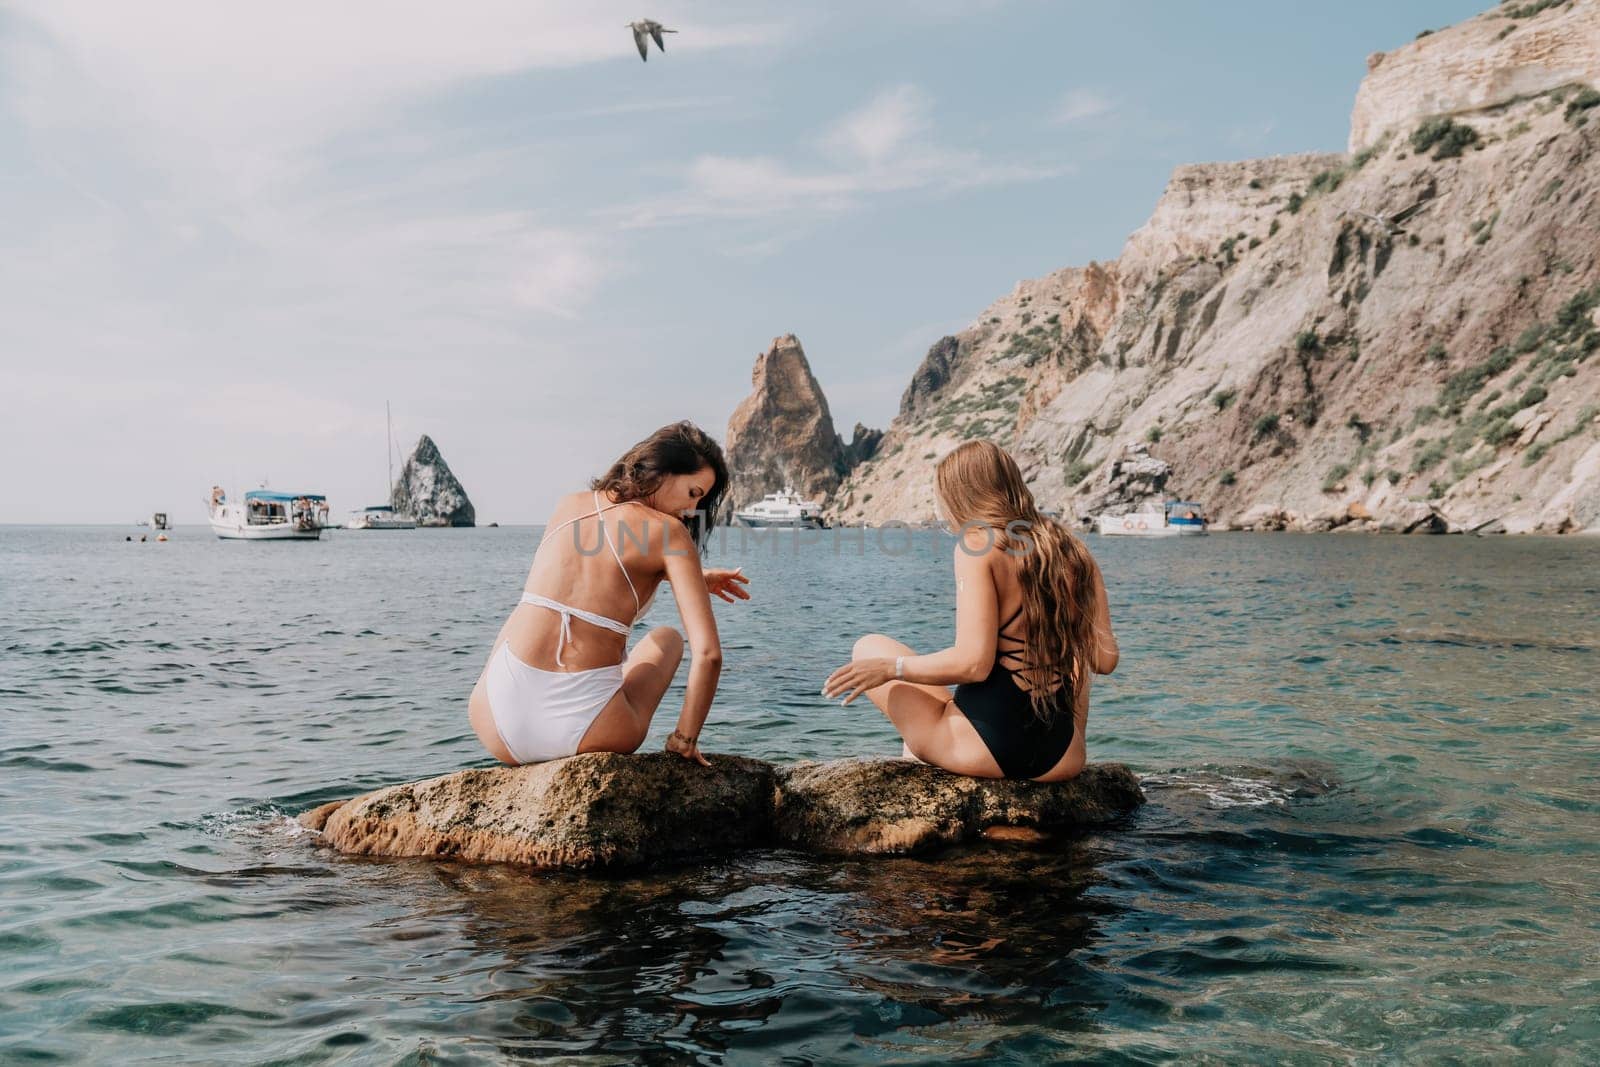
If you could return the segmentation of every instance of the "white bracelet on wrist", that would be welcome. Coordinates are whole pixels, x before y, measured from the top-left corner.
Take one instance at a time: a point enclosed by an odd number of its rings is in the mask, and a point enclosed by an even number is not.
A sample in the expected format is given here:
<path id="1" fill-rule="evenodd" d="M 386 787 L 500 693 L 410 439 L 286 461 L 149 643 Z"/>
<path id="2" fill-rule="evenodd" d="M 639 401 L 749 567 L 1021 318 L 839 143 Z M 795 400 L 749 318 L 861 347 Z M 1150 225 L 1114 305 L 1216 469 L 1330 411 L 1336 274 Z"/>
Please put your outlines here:
<path id="1" fill-rule="evenodd" d="M 904 680 L 903 668 L 905 656 L 898 656 L 895 660 L 895 678 Z"/>

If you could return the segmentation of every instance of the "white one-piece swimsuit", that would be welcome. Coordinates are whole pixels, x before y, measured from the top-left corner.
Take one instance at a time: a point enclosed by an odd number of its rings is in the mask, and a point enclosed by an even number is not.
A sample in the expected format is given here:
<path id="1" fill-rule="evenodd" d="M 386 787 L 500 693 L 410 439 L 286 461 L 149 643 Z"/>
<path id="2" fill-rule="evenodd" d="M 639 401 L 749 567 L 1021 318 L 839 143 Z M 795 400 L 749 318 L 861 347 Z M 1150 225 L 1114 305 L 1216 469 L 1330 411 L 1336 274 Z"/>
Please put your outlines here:
<path id="1" fill-rule="evenodd" d="M 502 642 L 491 655 L 485 678 L 487 697 L 492 718 L 503 745 L 519 764 L 541 762 L 575 755 L 584 734 L 623 684 L 622 663 L 580 671 L 550 671 L 531 666 L 513 654 L 507 642 Z M 627 637 L 633 625 L 524 591 L 519 602 L 553 610 L 562 617 L 555 661 L 560 667 L 562 649 L 571 639 L 571 619 L 576 618 Z M 649 611 L 650 601 L 641 603 L 618 549 L 609 534 L 602 513 L 619 504 L 600 505 L 596 491 L 594 515 L 634 597 L 637 610 L 634 625 Z M 548 542 L 550 535 L 585 516 L 580 516 L 547 530 L 543 540 Z"/>

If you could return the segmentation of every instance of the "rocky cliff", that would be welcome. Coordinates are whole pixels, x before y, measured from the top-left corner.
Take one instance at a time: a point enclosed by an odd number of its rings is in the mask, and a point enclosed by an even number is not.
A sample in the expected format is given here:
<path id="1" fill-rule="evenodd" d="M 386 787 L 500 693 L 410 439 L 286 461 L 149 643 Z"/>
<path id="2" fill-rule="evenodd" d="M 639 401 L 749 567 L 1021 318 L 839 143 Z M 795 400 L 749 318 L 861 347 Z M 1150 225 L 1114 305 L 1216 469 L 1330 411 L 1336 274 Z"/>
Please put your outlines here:
<path id="1" fill-rule="evenodd" d="M 420 526 L 447 526 L 470 527 L 475 525 L 475 510 L 463 488 L 446 463 L 432 439 L 424 433 L 405 461 L 400 477 L 392 493 L 391 505 L 399 512 L 412 515 Z"/>
<path id="2" fill-rule="evenodd" d="M 1375 61 L 1357 97 L 1350 152 L 1179 167 L 1147 223 L 1130 237 L 1118 259 L 1022 282 L 963 331 L 932 345 L 875 457 L 851 474 L 829 502 L 833 517 L 850 522 L 931 519 L 933 461 L 963 439 L 987 436 L 1014 450 L 1043 506 L 1082 516 L 1135 503 L 1140 492 L 1196 496 L 1226 525 L 1299 529 L 1480 529 L 1563 532 L 1600 526 L 1600 92 L 1567 76 L 1596 77 L 1591 61 L 1600 38 L 1600 0 L 1506 4 L 1460 26 L 1435 32 Z M 1159 480 L 1128 476 L 1133 461 L 1164 467 Z"/>
<path id="3" fill-rule="evenodd" d="M 847 472 L 873 454 L 883 433 L 857 424 L 851 442 L 845 443 L 835 430 L 825 397 L 810 369 L 799 340 L 792 333 L 773 340 L 768 350 L 757 358 L 752 374 L 752 391 L 731 416 L 725 443 L 732 481 L 729 498 L 736 508 L 759 501 L 763 495 L 791 486 L 806 498 L 824 499 L 836 489 Z"/>

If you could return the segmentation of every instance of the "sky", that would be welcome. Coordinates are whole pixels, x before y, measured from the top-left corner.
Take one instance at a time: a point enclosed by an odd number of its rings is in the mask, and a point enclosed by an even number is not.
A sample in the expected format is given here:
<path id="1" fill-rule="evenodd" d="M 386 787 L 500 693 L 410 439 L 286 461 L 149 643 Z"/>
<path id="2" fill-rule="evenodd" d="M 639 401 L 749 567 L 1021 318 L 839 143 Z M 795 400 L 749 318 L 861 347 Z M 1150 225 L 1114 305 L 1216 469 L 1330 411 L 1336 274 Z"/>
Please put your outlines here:
<path id="1" fill-rule="evenodd" d="M 210 485 L 323 491 L 337 514 L 386 499 L 385 401 L 402 449 L 429 433 L 475 503 L 480 522 L 542 522 L 553 504 L 659 425 L 688 417 L 722 438 L 757 356 L 778 334 L 797 333 L 845 437 L 856 421 L 885 428 L 928 345 L 967 324 L 1019 280 L 1117 255 L 1180 164 L 1342 148 L 1366 56 L 1485 10 L 1489 0 L 1348 0 L 1334 5 L 1258 0 L 872 0 L 841 3 L 355 0 L 222 5 L 212 0 L 0 0 L 0 453 L 10 458 L 0 523 L 130 523 L 161 509 L 181 523 L 203 522 Z M 626 23 L 647 16 L 679 31 L 641 64 Z"/>

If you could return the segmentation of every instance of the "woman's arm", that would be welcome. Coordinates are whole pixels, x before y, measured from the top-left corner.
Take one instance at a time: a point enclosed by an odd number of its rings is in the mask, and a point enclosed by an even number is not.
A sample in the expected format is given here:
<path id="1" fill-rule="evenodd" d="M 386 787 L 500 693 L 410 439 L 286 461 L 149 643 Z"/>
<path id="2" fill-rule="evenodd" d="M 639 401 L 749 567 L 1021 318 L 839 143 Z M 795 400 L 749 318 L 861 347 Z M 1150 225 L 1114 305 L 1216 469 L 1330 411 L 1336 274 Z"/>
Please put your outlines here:
<path id="1" fill-rule="evenodd" d="M 669 738 L 669 750 L 709 766 L 698 747 L 698 737 L 709 712 L 718 684 L 722 663 L 722 651 L 697 548 L 683 522 L 664 516 L 667 526 L 664 560 L 667 578 L 671 583 L 691 654 L 691 662 L 684 703 L 677 723 L 678 746 Z"/>
<path id="2" fill-rule="evenodd" d="M 993 667 L 998 627 L 998 598 L 991 570 L 992 553 L 1000 550 L 989 548 L 986 537 L 972 530 L 955 551 L 955 573 L 957 588 L 956 644 L 937 653 L 900 657 L 901 672 L 897 675 L 895 657 L 860 658 L 835 670 L 824 683 L 822 694 L 830 699 L 844 693 L 843 705 L 849 703 L 859 694 L 897 678 L 914 683 L 947 685 L 983 680 Z"/>
<path id="3" fill-rule="evenodd" d="M 917 683 L 946 685 L 980 681 L 988 675 L 994 664 L 998 624 L 998 596 L 991 568 L 991 553 L 999 551 L 990 547 L 985 533 L 970 529 L 954 551 L 954 571 L 957 589 L 956 606 L 956 640 L 953 646 L 937 652 L 903 658 L 903 679 Z"/>
<path id="4" fill-rule="evenodd" d="M 1096 605 L 1094 629 L 1093 669 L 1096 674 L 1108 675 L 1116 669 L 1120 658 L 1119 646 L 1112 627 L 1107 594 L 1099 566 L 1091 560 L 1093 587 Z"/>

